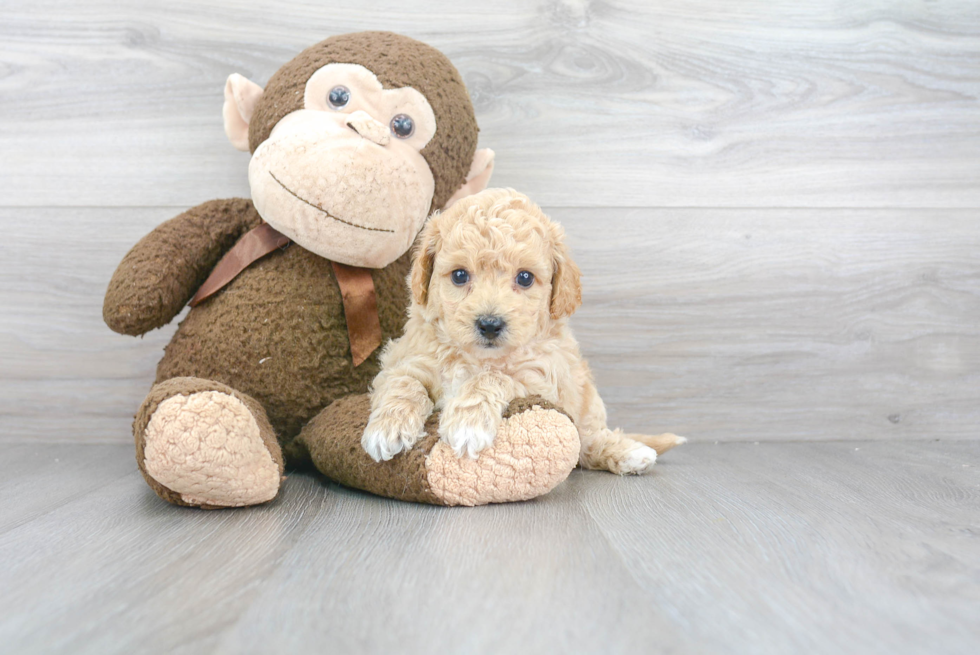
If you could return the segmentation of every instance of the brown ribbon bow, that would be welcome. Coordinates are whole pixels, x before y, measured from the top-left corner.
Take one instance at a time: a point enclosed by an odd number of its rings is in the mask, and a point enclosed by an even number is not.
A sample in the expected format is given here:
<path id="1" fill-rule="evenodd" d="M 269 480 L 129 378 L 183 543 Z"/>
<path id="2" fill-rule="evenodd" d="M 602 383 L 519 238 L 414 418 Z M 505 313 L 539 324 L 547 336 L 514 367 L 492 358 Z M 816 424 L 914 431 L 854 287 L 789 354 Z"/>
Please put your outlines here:
<path id="1" fill-rule="evenodd" d="M 370 269 L 350 266 L 331 261 L 342 296 L 353 362 L 355 367 L 362 363 L 382 344 L 382 334 L 377 307 L 376 293 Z M 286 247 L 291 240 L 267 223 L 262 223 L 244 235 L 220 261 L 189 303 L 193 308 L 223 288 L 252 263 L 277 249 Z"/>

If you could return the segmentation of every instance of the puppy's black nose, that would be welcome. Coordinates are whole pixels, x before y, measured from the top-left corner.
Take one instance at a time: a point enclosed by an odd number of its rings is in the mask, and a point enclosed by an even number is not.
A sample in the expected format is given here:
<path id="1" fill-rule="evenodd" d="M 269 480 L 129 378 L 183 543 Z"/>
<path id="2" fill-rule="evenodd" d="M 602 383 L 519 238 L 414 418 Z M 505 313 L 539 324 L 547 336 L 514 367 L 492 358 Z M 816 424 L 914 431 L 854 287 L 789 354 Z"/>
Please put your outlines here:
<path id="1" fill-rule="evenodd" d="M 498 316 L 482 316 L 477 318 L 476 323 L 478 329 L 481 335 L 488 340 L 493 340 L 497 338 L 506 326 L 505 321 Z"/>

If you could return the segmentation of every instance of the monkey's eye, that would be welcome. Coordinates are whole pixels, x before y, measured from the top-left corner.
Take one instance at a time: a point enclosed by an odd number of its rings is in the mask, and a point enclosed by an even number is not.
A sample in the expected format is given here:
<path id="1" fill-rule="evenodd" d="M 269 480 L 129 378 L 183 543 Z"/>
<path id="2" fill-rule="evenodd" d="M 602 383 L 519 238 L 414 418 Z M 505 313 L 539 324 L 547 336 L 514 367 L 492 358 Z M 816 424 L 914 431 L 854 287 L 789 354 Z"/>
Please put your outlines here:
<path id="1" fill-rule="evenodd" d="M 399 114 L 392 119 L 390 124 L 391 130 L 397 137 L 404 139 L 410 137 L 414 132 L 414 121 L 410 116 L 403 114 Z"/>
<path id="2" fill-rule="evenodd" d="M 465 284 L 469 281 L 469 273 L 464 269 L 457 269 L 451 272 L 451 277 L 453 284 L 457 286 L 461 286 Z"/>
<path id="3" fill-rule="evenodd" d="M 534 281 L 534 276 L 531 272 L 527 271 L 520 271 L 516 277 L 516 281 L 519 286 L 526 289 L 532 286 Z"/>
<path id="4" fill-rule="evenodd" d="M 350 97 L 350 93 L 349 89 L 341 85 L 337 85 L 328 93 L 328 101 L 331 106 L 336 109 L 340 109 L 344 107 L 349 103 Z"/>

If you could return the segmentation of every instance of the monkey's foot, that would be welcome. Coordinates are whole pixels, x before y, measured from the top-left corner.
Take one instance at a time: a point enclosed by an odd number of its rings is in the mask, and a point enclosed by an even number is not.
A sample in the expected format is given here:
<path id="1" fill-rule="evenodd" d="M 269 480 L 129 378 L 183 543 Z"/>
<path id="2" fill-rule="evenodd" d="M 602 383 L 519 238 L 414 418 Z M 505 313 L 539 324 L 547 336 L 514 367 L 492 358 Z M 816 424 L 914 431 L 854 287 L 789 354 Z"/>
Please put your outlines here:
<path id="1" fill-rule="evenodd" d="M 196 378 L 175 378 L 154 386 L 137 415 L 134 430 L 140 469 L 150 486 L 163 498 L 175 504 L 207 508 L 238 507 L 259 504 L 271 500 L 278 494 L 283 472 L 283 457 L 263 408 L 253 399 L 219 383 Z"/>
<path id="2" fill-rule="evenodd" d="M 441 505 L 476 505 L 526 500 L 545 494 L 566 479 L 578 460 L 580 444 L 577 430 L 567 416 L 543 399 L 531 398 L 514 400 L 505 412 L 493 445 L 480 452 L 477 458 L 457 457 L 449 445 L 438 439 L 439 413 L 432 414 L 425 425 L 426 434 L 411 448 L 386 461 L 376 462 L 362 449 L 361 440 L 370 412 L 369 396 L 361 395 L 338 400 L 324 410 L 305 427 L 298 439 L 319 471 L 339 483 L 390 498 Z"/>

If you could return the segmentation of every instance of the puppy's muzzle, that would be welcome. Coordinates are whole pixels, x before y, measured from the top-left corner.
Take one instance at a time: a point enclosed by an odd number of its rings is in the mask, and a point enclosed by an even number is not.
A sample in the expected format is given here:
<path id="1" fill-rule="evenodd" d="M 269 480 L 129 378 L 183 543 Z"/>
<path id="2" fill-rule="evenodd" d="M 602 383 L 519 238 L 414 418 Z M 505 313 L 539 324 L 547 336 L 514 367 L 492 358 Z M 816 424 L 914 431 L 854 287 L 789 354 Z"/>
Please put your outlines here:
<path id="1" fill-rule="evenodd" d="M 506 323 L 500 316 L 481 316 L 476 319 L 476 327 L 481 336 L 489 342 L 492 342 L 500 336 L 506 327 Z"/>

